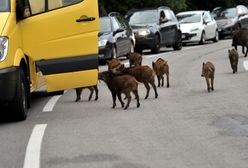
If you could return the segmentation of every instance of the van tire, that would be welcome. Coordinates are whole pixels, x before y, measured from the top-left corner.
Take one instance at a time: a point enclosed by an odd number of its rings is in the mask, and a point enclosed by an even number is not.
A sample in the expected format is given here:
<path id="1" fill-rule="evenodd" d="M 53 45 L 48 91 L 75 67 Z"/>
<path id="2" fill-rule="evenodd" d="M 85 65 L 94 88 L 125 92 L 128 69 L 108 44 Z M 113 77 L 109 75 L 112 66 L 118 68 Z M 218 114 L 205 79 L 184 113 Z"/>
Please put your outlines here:
<path id="1" fill-rule="evenodd" d="M 16 121 L 21 121 L 25 120 L 27 116 L 28 102 L 28 88 L 29 86 L 26 78 L 22 69 L 20 67 L 17 71 L 18 77 L 17 81 L 16 92 L 13 100 L 9 105 L 11 112 L 11 113 Z"/>

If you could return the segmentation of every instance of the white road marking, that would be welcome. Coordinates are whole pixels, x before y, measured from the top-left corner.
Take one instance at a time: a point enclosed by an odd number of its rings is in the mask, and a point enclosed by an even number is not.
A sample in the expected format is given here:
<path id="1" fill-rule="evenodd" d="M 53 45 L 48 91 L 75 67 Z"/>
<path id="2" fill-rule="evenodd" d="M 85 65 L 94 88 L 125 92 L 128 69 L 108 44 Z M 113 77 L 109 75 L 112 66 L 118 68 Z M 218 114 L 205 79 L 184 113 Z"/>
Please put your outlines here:
<path id="1" fill-rule="evenodd" d="M 40 168 L 40 156 L 42 140 L 44 135 L 45 130 L 47 126 L 47 124 L 39 124 L 34 127 L 31 135 L 27 146 L 26 153 L 25 157 L 24 164 L 23 168 Z"/>
<path id="2" fill-rule="evenodd" d="M 246 71 L 248 71 L 248 60 L 244 61 L 243 60 L 243 65 Z"/>
<path id="3" fill-rule="evenodd" d="M 56 103 L 62 95 L 57 95 L 59 96 L 54 96 L 51 98 L 50 99 L 47 103 L 43 109 L 43 112 L 51 112 L 53 109 Z"/>

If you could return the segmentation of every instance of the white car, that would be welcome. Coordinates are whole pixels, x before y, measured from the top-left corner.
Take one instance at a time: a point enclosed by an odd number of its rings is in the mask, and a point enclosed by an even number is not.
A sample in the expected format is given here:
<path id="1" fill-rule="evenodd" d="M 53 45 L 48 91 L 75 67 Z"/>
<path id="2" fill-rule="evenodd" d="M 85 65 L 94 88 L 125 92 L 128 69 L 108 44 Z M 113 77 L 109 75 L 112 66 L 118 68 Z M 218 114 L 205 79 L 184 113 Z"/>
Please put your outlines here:
<path id="1" fill-rule="evenodd" d="M 206 40 L 212 40 L 216 43 L 219 39 L 218 29 L 216 21 L 212 18 L 209 11 L 188 11 L 186 12 L 181 12 L 176 15 L 180 25 L 180 27 L 182 34 L 182 42 L 185 43 L 192 42 L 196 42 L 200 44 L 204 44 Z"/>

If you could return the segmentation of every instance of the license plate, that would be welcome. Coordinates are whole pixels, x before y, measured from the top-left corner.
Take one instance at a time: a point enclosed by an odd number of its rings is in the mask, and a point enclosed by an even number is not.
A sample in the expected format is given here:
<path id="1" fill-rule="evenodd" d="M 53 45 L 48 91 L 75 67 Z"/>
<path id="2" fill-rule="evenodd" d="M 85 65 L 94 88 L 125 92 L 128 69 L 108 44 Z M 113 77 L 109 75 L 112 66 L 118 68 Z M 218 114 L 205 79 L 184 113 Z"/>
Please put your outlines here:
<path id="1" fill-rule="evenodd" d="M 102 58 L 104 57 L 104 54 L 99 54 L 99 57 Z"/>

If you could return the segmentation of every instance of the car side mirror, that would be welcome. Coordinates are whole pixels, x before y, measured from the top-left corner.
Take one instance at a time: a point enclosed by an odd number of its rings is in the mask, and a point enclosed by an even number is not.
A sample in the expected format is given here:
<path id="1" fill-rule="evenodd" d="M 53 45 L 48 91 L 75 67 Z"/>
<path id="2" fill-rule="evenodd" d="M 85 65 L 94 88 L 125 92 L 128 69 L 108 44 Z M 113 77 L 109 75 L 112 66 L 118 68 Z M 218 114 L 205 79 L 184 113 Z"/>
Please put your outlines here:
<path id="1" fill-rule="evenodd" d="M 124 32 L 124 29 L 122 28 L 118 28 L 115 32 L 114 30 L 114 35 L 118 34 L 116 33 Z"/>

